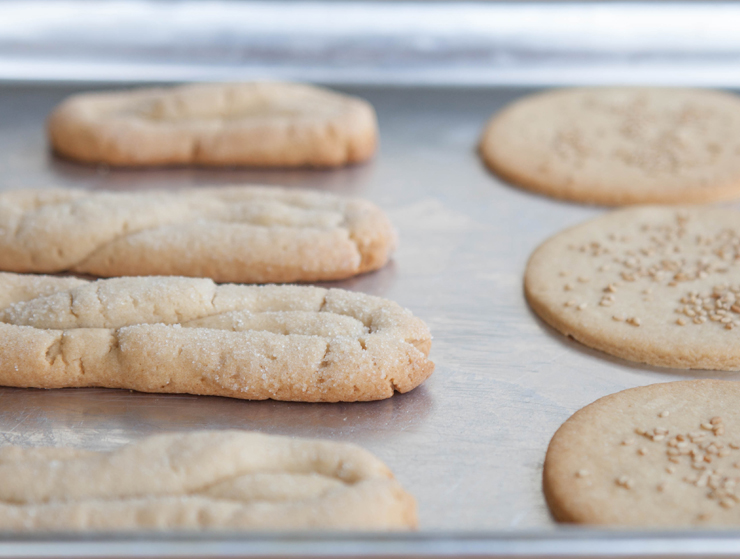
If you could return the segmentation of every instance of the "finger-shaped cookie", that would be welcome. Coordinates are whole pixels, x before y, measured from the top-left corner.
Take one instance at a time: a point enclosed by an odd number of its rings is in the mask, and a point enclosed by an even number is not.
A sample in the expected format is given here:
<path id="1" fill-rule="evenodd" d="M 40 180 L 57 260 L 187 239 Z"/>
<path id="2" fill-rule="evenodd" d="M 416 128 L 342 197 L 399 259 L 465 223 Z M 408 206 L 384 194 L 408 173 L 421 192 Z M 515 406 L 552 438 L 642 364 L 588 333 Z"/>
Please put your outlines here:
<path id="1" fill-rule="evenodd" d="M 135 275 L 177 275 L 212 278 L 220 282 L 258 283 L 337 280 L 380 268 L 386 263 L 395 245 L 395 232 L 387 217 L 377 206 L 365 200 L 341 198 L 316 192 L 288 190 L 272 187 L 229 187 L 170 192 L 115 193 L 74 190 L 19 190 L 0 193 L 0 270 L 16 272 L 54 273 L 68 271 L 105 277 Z"/>
<path id="2" fill-rule="evenodd" d="M 368 452 L 354 445 L 235 431 L 204 431 L 153 436 L 107 453 L 60 448 L 0 448 L 0 530 L 122 530 L 145 529 L 271 530 L 282 529 L 353 529 L 396 530 L 416 527 L 416 501 L 404 491 L 384 464 Z M 3 455 L 13 455 L 13 460 L 2 460 Z"/>
<path id="3" fill-rule="evenodd" d="M 364 161 L 371 157 L 377 144 L 377 124 L 373 107 L 364 100 L 320 88 L 300 84 L 259 82 L 235 84 L 199 84 L 167 88 L 78 94 L 67 99 L 54 110 L 48 119 L 48 134 L 54 150 L 65 157 L 88 163 L 103 163 L 116 166 L 141 166 L 186 164 L 209 165 L 238 165 L 268 167 L 321 166 L 336 166 Z"/>
<path id="4" fill-rule="evenodd" d="M 152 392 L 189 393 L 240 398 L 322 402 L 377 400 L 415 388 L 431 374 L 435 365 L 427 359 L 432 340 L 426 324 L 392 301 L 354 292 L 305 286 L 267 286 L 215 285 L 211 280 L 176 277 L 129 277 L 87 282 L 82 280 L 70 289 L 70 278 L 28 276 L 29 283 L 25 291 L 15 290 L 20 300 L 0 310 L 0 385 L 47 388 L 102 386 Z M 0 287 L 20 284 L 26 276 L 0 273 Z"/>

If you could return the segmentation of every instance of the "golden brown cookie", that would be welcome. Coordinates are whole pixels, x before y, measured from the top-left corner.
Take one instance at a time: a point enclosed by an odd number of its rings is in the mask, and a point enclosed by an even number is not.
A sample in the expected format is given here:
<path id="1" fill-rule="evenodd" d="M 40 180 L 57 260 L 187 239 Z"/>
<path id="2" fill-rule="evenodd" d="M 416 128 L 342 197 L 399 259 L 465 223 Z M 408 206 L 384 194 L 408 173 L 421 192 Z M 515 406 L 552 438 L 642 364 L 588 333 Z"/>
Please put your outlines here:
<path id="1" fill-rule="evenodd" d="M 348 291 L 304 286 L 267 286 L 215 285 L 211 280 L 176 277 L 127 277 L 90 282 L 66 278 L 25 276 L 0 272 L 0 293 L 11 294 L 17 299 L 11 303 L 6 295 L 0 314 L 0 385 L 39 388 L 94 387 L 124 388 L 145 392 L 186 393 L 261 400 L 266 399 L 314 402 L 359 401 L 379 400 L 417 387 L 432 373 L 434 366 L 428 358 L 432 340 L 426 324 L 389 300 Z"/>
<path id="2" fill-rule="evenodd" d="M 376 205 L 364 200 L 342 198 L 317 192 L 266 187 L 236 187 L 126 193 L 58 189 L 9 191 L 0 193 L 0 271 L 52 273 L 68 271 L 106 277 L 140 275 L 179 275 L 211 278 L 220 282 L 256 283 L 321 281 L 342 279 L 383 267 L 395 247 L 396 234 L 386 215 Z"/>
<path id="3" fill-rule="evenodd" d="M 624 87 L 620 88 L 586 88 L 555 90 L 528 96 L 511 104 L 491 119 L 481 138 L 480 153 L 489 168 L 514 184 L 539 193 L 572 201 L 610 205 L 653 203 L 689 203 L 728 199 L 740 196 L 740 99 L 735 95 L 711 90 Z"/>
<path id="4" fill-rule="evenodd" d="M 547 502 L 555 518 L 565 522 L 635 527 L 740 526 L 740 382 L 713 380 L 694 380 L 651 385 L 627 390 L 601 398 L 577 412 L 561 426 L 550 443 L 544 466 L 543 485 Z"/>
<path id="5" fill-rule="evenodd" d="M 0 448 L 0 531 L 173 530 L 305 530 L 310 529 L 403 530 L 416 527 L 416 501 L 397 482 L 388 468 L 370 453 L 354 445 L 315 440 L 297 439 L 238 431 L 205 431 L 153 436 L 107 453 L 65 448 Z"/>
<path id="6" fill-rule="evenodd" d="M 115 166 L 144 166 L 190 164 L 214 166 L 235 165 L 266 167 L 285 167 L 306 166 L 329 167 L 365 161 L 373 155 L 377 142 L 377 124 L 373 107 L 364 100 L 308 85 L 270 82 L 235 84 L 198 84 L 167 88 L 78 94 L 67 99 L 54 110 L 48 119 L 48 134 L 54 150 L 62 156 L 88 163 L 103 163 Z"/>
<path id="7" fill-rule="evenodd" d="M 530 258 L 525 275 L 525 293 L 531 306 L 543 320 L 561 332 L 589 346 L 625 359 L 666 367 L 705 369 L 740 370 L 740 211 L 706 207 L 674 208 L 653 206 L 619 210 L 602 216 L 557 234 L 541 245 Z"/>

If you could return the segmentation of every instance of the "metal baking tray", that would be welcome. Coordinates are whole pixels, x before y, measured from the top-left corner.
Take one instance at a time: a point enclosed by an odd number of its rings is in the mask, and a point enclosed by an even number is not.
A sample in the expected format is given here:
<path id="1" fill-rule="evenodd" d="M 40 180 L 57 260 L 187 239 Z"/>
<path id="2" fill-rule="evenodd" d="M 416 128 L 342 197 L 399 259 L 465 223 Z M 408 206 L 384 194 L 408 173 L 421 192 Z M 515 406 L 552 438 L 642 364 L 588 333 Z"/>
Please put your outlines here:
<path id="1" fill-rule="evenodd" d="M 23 2 L 0 2 L 0 185 L 0 189 L 58 186 L 132 191 L 252 183 L 316 189 L 373 200 L 388 212 L 398 230 L 401 243 L 390 264 L 379 271 L 332 285 L 394 299 L 427 322 L 434 336 L 431 357 L 437 367 L 431 378 L 413 392 L 375 403 L 315 404 L 243 401 L 212 397 L 148 394 L 102 389 L 33 390 L 0 388 L 0 444 L 67 445 L 103 450 L 158 432 L 232 428 L 358 443 L 385 461 L 419 504 L 420 531 L 414 534 L 254 534 L 0 535 L 0 557 L 607 557 L 732 556 L 740 552 L 740 531 L 626 532 L 556 526 L 549 515 L 541 490 L 541 470 L 548 442 L 560 424 L 576 410 L 602 396 L 630 387 L 686 378 L 738 378 L 736 373 L 660 369 L 615 359 L 565 338 L 541 322 L 527 306 L 521 287 L 527 256 L 548 236 L 607 210 L 548 199 L 509 186 L 485 170 L 476 153 L 477 139 L 488 117 L 507 103 L 530 92 L 523 84 L 584 83 L 628 81 L 630 67 L 663 83 L 694 85 L 740 85 L 740 73 L 727 72 L 740 61 L 740 37 L 731 21 L 740 11 L 729 3 L 705 3 L 725 20 L 725 33 L 704 33 L 703 47 L 686 54 L 679 39 L 655 48 L 655 30 L 637 26 L 643 41 L 633 52 L 599 30 L 608 28 L 608 15 L 634 22 L 638 4 L 608 3 L 588 8 L 597 14 L 583 24 L 582 43 L 557 43 L 579 30 L 573 27 L 547 37 L 563 48 L 544 47 L 540 35 L 547 22 L 527 23 L 526 6 L 460 3 L 469 10 L 520 10 L 522 32 L 498 43 L 483 32 L 466 36 L 463 16 L 443 47 L 436 41 L 445 34 L 431 24 L 408 39 L 418 18 L 405 14 L 404 48 L 380 46 L 369 29 L 347 54 L 375 69 L 363 73 L 326 58 L 341 52 L 344 38 L 331 35 L 315 49 L 315 65 L 289 66 L 292 54 L 248 45 L 252 57 L 262 61 L 237 75 L 239 64 L 213 69 L 208 60 L 184 64 L 176 43 L 140 40 L 136 52 L 151 62 L 125 63 L 133 47 L 122 38 L 114 51 L 96 50 L 103 32 L 85 42 L 68 29 L 67 51 L 55 52 L 53 40 L 33 42 L 19 32 L 8 41 L 6 30 L 18 23 Z M 381 136 L 380 151 L 370 164 L 334 170 L 157 169 L 145 171 L 83 166 L 57 159 L 48 150 L 44 130 L 45 115 L 67 94 L 108 85 L 59 81 L 91 79 L 96 76 L 119 87 L 133 81 L 248 78 L 267 75 L 341 82 L 338 89 L 367 98 L 378 111 Z M 675 39 L 707 14 L 688 2 L 671 7 L 685 15 L 669 28 Z M 548 21 L 572 21 L 567 11 L 551 10 Z M 94 59 L 74 59 L 81 44 Z M 238 30 L 224 42 L 239 50 Z M 610 64 L 613 72 L 591 73 L 587 69 Z M 377 3 L 378 19 L 392 3 Z M 240 3 L 211 2 L 238 10 Z M 34 29 L 37 34 L 60 38 L 47 30 Z M 161 3 L 156 6 L 181 6 L 190 2 Z M 593 47 L 600 39 L 612 49 Z M 140 10 L 153 2 L 131 3 Z M 47 2 L 50 11 L 65 2 Z M 168 55 L 157 59 L 155 46 Z"/>
<path id="2" fill-rule="evenodd" d="M 389 213 L 399 233 L 400 245 L 391 263 L 380 271 L 331 285 L 392 298 L 426 321 L 434 336 L 431 356 L 437 367 L 431 378 L 415 391 L 375 403 L 323 404 L 253 402 L 213 397 L 147 394 L 101 389 L 44 390 L 0 388 L 0 440 L 3 444 L 64 445 L 105 450 L 153 433 L 202 429 L 248 429 L 275 434 L 324 438 L 361 444 L 385 461 L 418 502 L 421 533 L 412 536 L 262 537 L 239 536 L 196 538 L 185 545 L 179 536 L 140 539 L 0 537 L 0 557 L 20 552 L 43 556 L 67 553 L 77 556 L 185 556 L 207 552 L 209 556 L 335 555 L 350 556 L 496 555 L 605 554 L 650 549 L 664 553 L 694 549 L 681 540 L 557 528 L 549 516 L 540 487 L 542 465 L 549 438 L 571 413 L 600 397 L 630 387 L 683 378 L 736 378 L 736 373 L 669 370 L 629 363 L 591 350 L 551 330 L 530 311 L 522 292 L 522 274 L 530 252 L 549 235 L 607 210 L 551 200 L 504 184 L 485 170 L 474 150 L 487 116 L 528 91 L 520 89 L 342 88 L 370 100 L 378 111 L 382 141 L 379 154 L 370 164 L 331 171 L 285 171 L 209 170 L 185 168 L 142 171 L 86 167 L 56 159 L 49 153 L 44 134 L 44 116 L 64 96 L 85 87 L 4 85 L 0 93 L 0 188 L 63 186 L 123 190 L 257 183 L 316 189 L 372 199 Z M 740 549 L 740 534 L 725 535 L 704 549 Z"/>

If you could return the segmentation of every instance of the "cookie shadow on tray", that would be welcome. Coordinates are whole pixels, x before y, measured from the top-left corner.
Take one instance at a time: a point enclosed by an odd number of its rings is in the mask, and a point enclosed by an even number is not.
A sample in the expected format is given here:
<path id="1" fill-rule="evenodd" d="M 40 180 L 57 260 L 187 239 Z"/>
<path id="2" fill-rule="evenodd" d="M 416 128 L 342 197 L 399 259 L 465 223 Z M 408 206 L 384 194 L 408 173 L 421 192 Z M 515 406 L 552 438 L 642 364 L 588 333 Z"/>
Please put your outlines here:
<path id="1" fill-rule="evenodd" d="M 48 426 L 66 426 L 74 430 L 78 437 L 95 439 L 97 446 L 105 447 L 107 441 L 120 442 L 138 434 L 190 431 L 201 429 L 235 429 L 252 430 L 270 434 L 312 437 L 317 436 L 350 440 L 362 431 L 364 438 L 387 438 L 389 433 L 413 429 L 432 413 L 433 399 L 428 387 L 421 386 L 405 394 L 397 393 L 388 399 L 370 402 L 320 403 L 283 402 L 271 400 L 251 401 L 212 396 L 144 393 L 127 390 L 99 388 L 70 388 L 49 390 L 0 387 L 0 398 L 4 402 L 0 414 L 0 435 L 11 445 L 20 420 L 24 424 L 23 433 L 34 432 L 40 439 L 38 444 L 50 444 L 54 436 Z M 30 408 L 40 411 L 19 420 L 17 411 Z"/>
<path id="2" fill-rule="evenodd" d="M 652 378 L 652 382 L 667 382 L 676 377 L 711 379 L 740 380 L 740 375 L 738 371 L 731 371 L 696 369 L 681 369 L 655 366 L 625 359 L 588 347 L 569 335 L 564 335 L 541 319 L 530 306 L 526 304 L 527 311 L 532 319 L 539 325 L 543 333 L 560 345 L 580 354 L 598 359 L 623 369 L 628 369 L 648 373 L 657 373 Z M 660 375 L 666 376 L 662 381 Z"/>
<path id="3" fill-rule="evenodd" d="M 128 191 L 158 189 L 175 189 L 210 186 L 215 187 L 238 184 L 270 185 L 291 188 L 309 188 L 322 191 L 353 196 L 359 195 L 372 177 L 374 170 L 374 161 L 334 169 L 314 168 L 274 168 L 179 166 L 163 167 L 126 167 L 116 168 L 105 165 L 84 164 L 73 162 L 49 151 L 47 158 L 47 168 L 62 181 L 78 187 L 85 187 L 94 189 Z"/>

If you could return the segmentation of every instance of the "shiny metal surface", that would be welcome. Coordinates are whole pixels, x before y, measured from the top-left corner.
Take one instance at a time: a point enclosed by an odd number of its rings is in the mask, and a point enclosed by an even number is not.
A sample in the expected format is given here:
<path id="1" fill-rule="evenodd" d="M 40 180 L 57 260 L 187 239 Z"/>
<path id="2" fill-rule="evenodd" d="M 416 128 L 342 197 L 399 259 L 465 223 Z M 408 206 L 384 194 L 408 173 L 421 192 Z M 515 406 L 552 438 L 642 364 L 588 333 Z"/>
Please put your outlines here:
<path id="1" fill-rule="evenodd" d="M 737 32 L 740 10 L 738 3 L 701 1 L 658 2 L 505 1 L 249 0 L 0 0 L 0 79 L 13 80 L 175 81 L 234 80 L 274 78 L 350 84 L 523 85 L 638 83 L 740 87 L 740 36 Z"/>
<path id="2" fill-rule="evenodd" d="M 484 169 L 475 152 L 478 135 L 490 114 L 526 91 L 510 89 L 417 89 L 367 88 L 348 90 L 370 99 L 379 113 L 382 146 L 376 159 L 368 165 L 334 171 L 270 171 L 174 169 L 119 171 L 81 166 L 56 159 L 48 153 L 43 128 L 45 115 L 72 87 L 0 86 L 0 188 L 67 186 L 126 190 L 253 182 L 316 189 L 369 198 L 387 210 L 399 231 L 400 246 L 391 264 L 380 271 L 334 285 L 388 297 L 411 309 L 429 324 L 434 337 L 431 355 L 437 371 L 420 389 L 381 402 L 353 404 L 308 404 L 236 401 L 224 398 L 146 394 L 104 389 L 54 390 L 0 389 L 0 443 L 66 445 L 104 450 L 155 432 L 234 428 L 359 443 L 383 459 L 418 501 L 421 534 L 383 550 L 358 543 L 351 549 L 314 543 L 309 549 L 340 554 L 414 555 L 433 554 L 434 543 L 451 555 L 505 555 L 513 537 L 518 556 L 548 553 L 541 542 L 551 535 L 559 540 L 552 553 L 603 554 L 639 550 L 640 538 L 615 538 L 623 544 L 602 546 L 594 532 L 557 529 L 547 513 L 540 486 L 541 469 L 549 438 L 572 412 L 600 397 L 625 388 L 681 378 L 737 378 L 733 373 L 667 370 L 633 364 L 590 350 L 554 332 L 530 312 L 522 293 L 522 275 L 529 253 L 549 235 L 606 210 L 560 202 L 524 192 L 502 183 Z M 249 538 L 235 547 L 203 547 L 209 555 L 299 554 L 279 537 L 250 547 Z M 0 537 L 0 554 L 32 549 Z M 484 533 L 475 548 L 466 547 L 464 533 Z M 167 555 L 166 537 L 149 550 L 155 555 Z M 721 540 L 731 547 L 740 543 L 731 533 Z M 44 547 L 33 548 L 42 556 L 55 553 Z"/>

